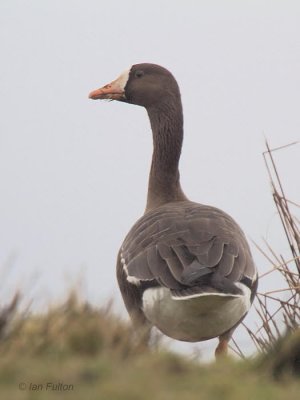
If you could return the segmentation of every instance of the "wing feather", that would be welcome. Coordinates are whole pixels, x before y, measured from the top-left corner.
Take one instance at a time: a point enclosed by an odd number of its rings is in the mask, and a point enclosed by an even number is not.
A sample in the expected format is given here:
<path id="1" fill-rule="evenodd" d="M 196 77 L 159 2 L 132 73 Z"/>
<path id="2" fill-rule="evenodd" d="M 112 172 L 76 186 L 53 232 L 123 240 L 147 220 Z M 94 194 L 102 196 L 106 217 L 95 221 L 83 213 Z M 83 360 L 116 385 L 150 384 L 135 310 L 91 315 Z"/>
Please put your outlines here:
<path id="1" fill-rule="evenodd" d="M 163 258 L 159 255 L 157 246 L 153 246 L 147 250 L 147 260 L 143 261 L 148 263 L 149 270 L 151 271 L 151 276 L 155 279 L 162 285 L 166 287 L 174 287 L 181 288 L 179 283 L 170 272 L 168 265 Z"/>
<path id="2" fill-rule="evenodd" d="M 184 202 L 167 204 L 145 214 L 133 227 L 123 242 L 122 253 L 128 276 L 140 281 L 147 280 L 155 280 L 160 284 L 174 290 L 183 290 L 189 287 L 215 284 L 219 279 L 224 281 L 220 286 L 226 282 L 233 284 L 246 277 L 251 280 L 255 279 L 255 268 L 247 242 L 242 231 L 232 218 L 218 209 L 186 201 Z"/>

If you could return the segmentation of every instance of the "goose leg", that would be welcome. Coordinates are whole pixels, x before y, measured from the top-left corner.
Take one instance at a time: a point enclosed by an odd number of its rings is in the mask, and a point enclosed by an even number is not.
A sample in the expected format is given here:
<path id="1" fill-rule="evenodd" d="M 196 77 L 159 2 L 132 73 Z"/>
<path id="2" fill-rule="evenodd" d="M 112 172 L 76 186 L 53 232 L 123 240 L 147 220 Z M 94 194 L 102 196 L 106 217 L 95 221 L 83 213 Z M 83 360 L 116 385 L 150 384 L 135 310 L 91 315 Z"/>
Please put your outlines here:
<path id="1" fill-rule="evenodd" d="M 220 359 L 222 357 L 226 356 L 228 353 L 228 339 L 223 337 L 219 337 L 219 343 L 215 351 L 215 355 L 216 359 Z"/>

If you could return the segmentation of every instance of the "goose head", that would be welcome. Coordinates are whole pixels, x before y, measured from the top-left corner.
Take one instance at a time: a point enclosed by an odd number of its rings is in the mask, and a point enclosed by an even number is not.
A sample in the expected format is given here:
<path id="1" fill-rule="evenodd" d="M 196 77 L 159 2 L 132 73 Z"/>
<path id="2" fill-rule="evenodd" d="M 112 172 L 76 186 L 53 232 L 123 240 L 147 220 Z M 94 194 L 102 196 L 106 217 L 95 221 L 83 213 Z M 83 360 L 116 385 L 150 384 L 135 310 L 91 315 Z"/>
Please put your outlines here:
<path id="1" fill-rule="evenodd" d="M 147 109 L 153 107 L 153 106 L 158 107 L 160 103 L 167 103 L 174 97 L 180 98 L 180 92 L 176 81 L 172 74 L 165 68 L 155 64 L 145 63 L 140 64 L 135 64 L 125 71 L 116 79 L 102 87 L 91 92 L 88 97 L 94 100 L 103 99 L 116 100 L 145 107 Z"/>

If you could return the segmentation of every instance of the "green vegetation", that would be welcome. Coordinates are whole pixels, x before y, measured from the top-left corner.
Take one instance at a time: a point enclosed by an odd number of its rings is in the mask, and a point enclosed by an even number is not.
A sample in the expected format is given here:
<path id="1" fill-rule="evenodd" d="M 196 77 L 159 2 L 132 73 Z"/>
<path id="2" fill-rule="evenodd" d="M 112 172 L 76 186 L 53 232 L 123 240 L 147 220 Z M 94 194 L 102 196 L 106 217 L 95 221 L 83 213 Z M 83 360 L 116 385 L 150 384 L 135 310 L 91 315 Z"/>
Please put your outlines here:
<path id="1" fill-rule="evenodd" d="M 280 345 L 280 350 L 272 352 L 267 357 L 262 356 L 250 361 L 227 359 L 207 365 L 170 352 L 158 345 L 151 349 L 138 344 L 129 325 L 115 316 L 109 308 L 98 310 L 77 300 L 75 296 L 70 296 L 69 300 L 63 305 L 55 307 L 46 314 L 37 316 L 31 315 L 14 317 L 14 321 L 9 322 L 9 313 L 15 313 L 15 306 L 2 313 L 1 335 L 0 350 L 0 391 L 2 399 L 47 399 L 60 398 L 73 399 L 146 400 L 151 399 L 164 400 L 221 399 L 225 400 L 260 399 L 280 399 L 299 400 L 300 380 L 295 374 L 299 373 L 299 358 L 297 371 L 291 363 L 283 363 L 280 371 L 273 368 L 279 363 L 273 359 L 282 353 L 287 358 L 285 347 L 292 350 L 294 358 L 296 352 L 300 353 L 300 336 L 293 338 L 292 345 Z M 12 326 L 8 333 L 6 325 Z"/>

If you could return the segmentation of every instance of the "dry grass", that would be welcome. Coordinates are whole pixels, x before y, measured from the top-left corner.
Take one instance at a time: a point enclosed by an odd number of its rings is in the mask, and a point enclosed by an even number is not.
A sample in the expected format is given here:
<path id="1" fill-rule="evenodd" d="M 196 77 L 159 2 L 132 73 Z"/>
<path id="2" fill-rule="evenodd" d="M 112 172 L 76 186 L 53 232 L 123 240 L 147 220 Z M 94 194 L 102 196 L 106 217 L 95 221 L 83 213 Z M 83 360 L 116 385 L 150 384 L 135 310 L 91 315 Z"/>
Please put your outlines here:
<path id="1" fill-rule="evenodd" d="M 291 254 L 287 258 L 275 251 L 268 242 L 264 243 L 265 249 L 255 244 L 258 249 L 264 256 L 270 265 L 270 269 L 266 272 L 260 275 L 260 281 L 265 278 L 270 279 L 275 274 L 281 274 L 281 286 L 265 292 L 258 292 L 254 305 L 257 315 L 257 330 L 244 324 L 246 330 L 256 347 L 258 352 L 269 356 L 271 354 L 277 357 L 277 362 L 274 361 L 274 368 L 279 362 L 279 358 L 286 358 L 282 349 L 289 348 L 293 348 L 293 352 L 289 354 L 292 359 L 295 354 L 299 354 L 296 358 L 296 364 L 300 362 L 300 338 L 299 334 L 300 320 L 300 222 L 296 215 L 300 207 L 297 203 L 289 200 L 286 195 L 279 174 L 279 172 L 274 160 L 273 153 L 296 143 L 273 149 L 266 143 L 267 150 L 263 153 L 266 167 L 270 181 L 272 190 L 272 195 L 279 219 L 283 228 L 284 236 L 283 240 L 287 242 Z M 292 335 L 293 346 L 286 346 L 283 339 Z M 242 350 L 236 347 L 234 350 L 240 355 L 244 357 Z"/>
<path id="2" fill-rule="evenodd" d="M 110 303 L 101 308 L 96 308 L 87 303 L 80 301 L 75 291 L 70 293 L 68 300 L 60 305 L 50 308 L 47 313 L 33 314 L 27 312 L 18 314 L 17 310 L 18 298 L 13 299 L 11 305 L 1 314 L 10 314 L 10 318 L 6 320 L 6 334 L 2 336 L 0 343 L 0 354 L 22 353 L 32 356 L 48 353 L 58 354 L 62 356 L 70 354 L 76 354 L 84 356 L 93 356 L 104 353 L 109 349 L 109 356 L 116 354 L 118 358 L 124 359 L 140 352 L 146 351 L 145 346 L 137 341 L 129 325 L 113 314 Z"/>
<path id="3" fill-rule="evenodd" d="M 288 389 L 285 383 L 275 381 L 269 372 L 271 363 L 258 363 L 258 360 L 246 361 L 226 359 L 208 365 L 168 351 L 161 346 L 150 349 L 137 344 L 130 325 L 113 314 L 110 306 L 98 309 L 78 300 L 76 296 L 72 295 L 65 303 L 52 308 L 48 313 L 37 315 L 16 315 L 11 323 L 10 333 L 0 339 L 0 386 L 1 398 L 18 400 L 29 399 L 45 400 L 60 396 L 74 400 L 85 398 L 94 399 L 127 400 L 150 400 L 154 398 L 160 400 L 192 400 L 201 396 L 201 400 L 212 400 L 218 398 L 225 400 L 262 399 L 282 400 L 288 397 L 291 400 L 299 400 L 300 382 L 288 376 Z M 52 385 L 64 385 L 67 390 L 51 390 Z M 280 372 L 281 366 L 275 365 Z"/>

